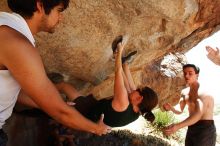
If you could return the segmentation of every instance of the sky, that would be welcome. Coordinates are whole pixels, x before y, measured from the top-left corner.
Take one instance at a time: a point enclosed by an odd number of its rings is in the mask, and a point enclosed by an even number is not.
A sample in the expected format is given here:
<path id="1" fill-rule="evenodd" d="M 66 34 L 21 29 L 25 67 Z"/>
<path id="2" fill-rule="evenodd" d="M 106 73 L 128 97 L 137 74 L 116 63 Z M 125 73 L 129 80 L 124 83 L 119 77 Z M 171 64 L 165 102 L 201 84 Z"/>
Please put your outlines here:
<path id="1" fill-rule="evenodd" d="M 218 31 L 208 38 L 200 42 L 200 43 L 185 54 L 189 63 L 192 63 L 200 67 L 200 71 L 199 80 L 200 84 L 208 90 L 210 94 L 211 94 L 214 96 L 215 102 L 216 104 L 220 104 L 220 66 L 218 66 L 211 62 L 207 57 L 207 52 L 205 48 L 205 46 L 209 45 L 210 46 L 214 48 L 218 47 L 220 50 L 220 31 Z"/>

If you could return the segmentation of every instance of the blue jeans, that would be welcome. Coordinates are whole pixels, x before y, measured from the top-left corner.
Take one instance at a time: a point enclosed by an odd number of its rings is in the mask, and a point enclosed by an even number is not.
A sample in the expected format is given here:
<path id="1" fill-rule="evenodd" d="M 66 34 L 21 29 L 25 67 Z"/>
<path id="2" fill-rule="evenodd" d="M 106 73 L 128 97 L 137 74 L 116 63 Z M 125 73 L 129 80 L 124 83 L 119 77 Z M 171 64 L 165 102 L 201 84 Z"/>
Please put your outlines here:
<path id="1" fill-rule="evenodd" d="M 0 146 L 6 146 L 6 144 L 8 140 L 7 134 L 1 129 L 0 130 Z"/>

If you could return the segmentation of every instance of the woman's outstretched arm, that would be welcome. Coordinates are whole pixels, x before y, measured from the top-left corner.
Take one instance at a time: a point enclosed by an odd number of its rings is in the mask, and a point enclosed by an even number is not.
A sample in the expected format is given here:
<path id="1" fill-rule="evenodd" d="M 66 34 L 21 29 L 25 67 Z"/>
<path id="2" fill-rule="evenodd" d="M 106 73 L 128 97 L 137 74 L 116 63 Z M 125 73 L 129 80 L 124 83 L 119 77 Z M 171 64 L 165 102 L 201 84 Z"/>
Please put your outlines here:
<path id="1" fill-rule="evenodd" d="M 125 87 L 123 75 L 122 60 L 121 61 L 122 54 L 124 47 L 125 46 L 121 43 L 119 43 L 117 47 L 117 51 L 115 65 L 115 74 L 114 91 L 114 95 L 113 99 L 112 104 L 113 109 L 117 111 L 124 111 L 127 107 L 129 104 L 128 95 L 127 91 Z"/>
<path id="2" fill-rule="evenodd" d="M 125 75 L 126 79 L 127 79 L 131 92 L 134 90 L 136 90 L 136 86 L 132 77 L 129 66 L 126 62 L 123 64 L 123 68 Z"/>
<path id="3" fill-rule="evenodd" d="M 129 94 L 133 91 L 132 90 L 130 87 L 129 82 L 124 71 L 124 69 L 122 72 L 123 76 L 124 84 L 128 94 Z"/>

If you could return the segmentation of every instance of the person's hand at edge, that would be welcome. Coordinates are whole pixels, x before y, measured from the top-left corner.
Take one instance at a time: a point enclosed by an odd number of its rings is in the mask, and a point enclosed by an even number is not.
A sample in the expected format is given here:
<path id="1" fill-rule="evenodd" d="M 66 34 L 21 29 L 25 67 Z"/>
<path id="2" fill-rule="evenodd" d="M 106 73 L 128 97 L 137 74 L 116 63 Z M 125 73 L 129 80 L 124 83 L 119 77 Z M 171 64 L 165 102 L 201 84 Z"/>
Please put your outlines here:
<path id="1" fill-rule="evenodd" d="M 98 128 L 94 133 L 100 136 L 104 134 L 110 133 L 111 131 L 111 127 L 104 124 L 103 119 L 104 121 L 104 114 L 102 114 L 98 122 L 97 121 L 98 127 Z"/>
<path id="2" fill-rule="evenodd" d="M 217 65 L 220 65 L 220 59 L 219 48 L 216 47 L 216 49 L 211 48 L 213 47 L 207 46 L 206 45 L 206 49 L 208 53 L 207 56 L 209 60 L 210 60 Z"/>

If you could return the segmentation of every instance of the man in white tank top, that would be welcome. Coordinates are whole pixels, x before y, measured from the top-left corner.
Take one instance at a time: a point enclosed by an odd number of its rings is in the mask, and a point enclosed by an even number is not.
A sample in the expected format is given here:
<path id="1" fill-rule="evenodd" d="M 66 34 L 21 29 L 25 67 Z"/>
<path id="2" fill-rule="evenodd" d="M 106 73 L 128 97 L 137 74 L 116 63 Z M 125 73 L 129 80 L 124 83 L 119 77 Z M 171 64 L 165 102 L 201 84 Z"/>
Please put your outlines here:
<path id="1" fill-rule="evenodd" d="M 34 35 L 42 31 L 52 33 L 54 32 L 57 25 L 61 19 L 62 12 L 66 9 L 69 3 L 69 0 L 44 0 L 40 1 L 36 0 L 8 0 L 8 6 L 15 13 L 11 14 L 2 12 L 0 14 L 0 87 L 0 131 L 6 119 L 10 116 L 21 87 L 22 89 L 18 98 L 19 102 L 35 107 L 39 107 L 59 122 L 69 127 L 94 133 L 100 135 L 107 133 L 110 128 L 103 123 L 102 118 L 98 123 L 94 123 L 84 117 L 78 112 L 63 101 L 55 87 L 47 77 L 42 61 L 37 49 L 34 44 L 34 39 L 32 35 Z M 29 95 L 32 98 L 27 98 L 25 94 Z M 5 144 L 0 144 L 2 146 Z M 1 138 L 1 131 L 0 136 Z"/>

